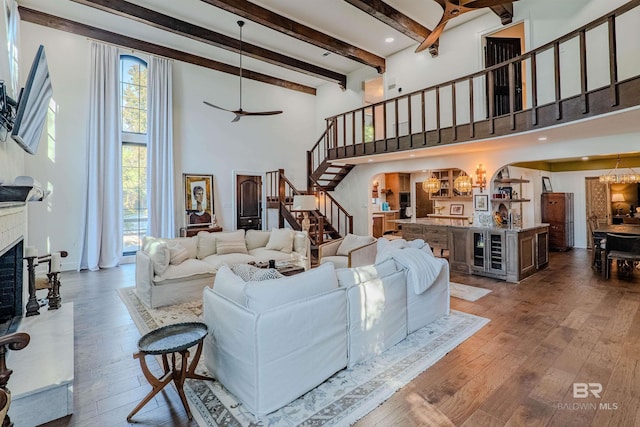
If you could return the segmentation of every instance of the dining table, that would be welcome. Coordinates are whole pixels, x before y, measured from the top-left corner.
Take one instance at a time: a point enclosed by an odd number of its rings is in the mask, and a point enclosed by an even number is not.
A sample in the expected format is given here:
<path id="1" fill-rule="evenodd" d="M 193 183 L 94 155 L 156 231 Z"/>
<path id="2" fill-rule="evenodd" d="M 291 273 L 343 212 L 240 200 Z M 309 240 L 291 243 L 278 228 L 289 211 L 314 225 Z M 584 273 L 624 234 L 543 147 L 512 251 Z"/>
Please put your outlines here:
<path id="1" fill-rule="evenodd" d="M 640 225 L 630 224 L 608 224 L 599 226 L 592 232 L 594 253 L 594 266 L 598 271 L 602 271 L 602 253 L 601 242 L 609 233 L 614 234 L 636 236 L 640 236 Z"/>

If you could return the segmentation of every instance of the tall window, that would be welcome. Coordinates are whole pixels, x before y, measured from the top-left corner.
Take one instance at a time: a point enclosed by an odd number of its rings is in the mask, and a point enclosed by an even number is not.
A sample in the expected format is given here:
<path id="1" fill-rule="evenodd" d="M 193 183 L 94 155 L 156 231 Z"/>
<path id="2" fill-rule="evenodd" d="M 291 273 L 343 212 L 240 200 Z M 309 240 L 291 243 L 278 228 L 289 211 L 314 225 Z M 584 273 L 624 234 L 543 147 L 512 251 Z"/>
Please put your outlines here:
<path id="1" fill-rule="evenodd" d="M 120 60 L 121 68 L 120 78 L 121 82 L 121 92 L 120 97 L 122 128 L 122 151 L 123 219 L 124 223 L 123 246 L 124 255 L 131 255 L 141 248 L 142 240 L 147 231 L 147 146 L 147 63 L 140 59 L 129 55 L 122 55 Z"/>

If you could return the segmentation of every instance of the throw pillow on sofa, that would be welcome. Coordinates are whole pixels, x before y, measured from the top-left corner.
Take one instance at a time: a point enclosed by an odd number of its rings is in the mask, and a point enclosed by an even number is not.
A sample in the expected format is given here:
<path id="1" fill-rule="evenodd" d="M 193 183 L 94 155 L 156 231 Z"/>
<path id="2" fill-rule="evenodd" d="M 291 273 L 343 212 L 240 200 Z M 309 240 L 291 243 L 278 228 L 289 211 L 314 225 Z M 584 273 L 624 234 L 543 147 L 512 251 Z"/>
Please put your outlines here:
<path id="1" fill-rule="evenodd" d="M 216 254 L 216 238 L 215 234 L 219 233 L 211 233 L 204 231 L 200 231 L 197 236 L 197 259 L 203 259 L 211 255 Z"/>
<path id="2" fill-rule="evenodd" d="M 336 251 L 336 255 L 341 256 L 348 256 L 351 251 L 355 249 L 366 245 L 375 241 L 375 238 L 370 236 L 358 236 L 351 234 L 347 234 Z"/>
<path id="3" fill-rule="evenodd" d="M 149 256 L 152 262 L 154 269 L 155 275 L 162 275 L 169 266 L 170 258 L 170 251 L 165 240 L 162 239 L 148 238 L 143 246 L 144 250 Z"/>
<path id="4" fill-rule="evenodd" d="M 245 282 L 254 281 L 260 281 L 285 277 L 274 268 L 259 268 L 255 266 L 248 264 L 235 264 L 230 266 L 231 271 L 238 276 L 242 278 Z"/>
<path id="5" fill-rule="evenodd" d="M 169 246 L 170 254 L 170 265 L 178 265 L 190 258 L 189 257 L 189 252 L 184 246 L 179 243 L 175 243 Z"/>
<path id="6" fill-rule="evenodd" d="M 274 250 L 278 250 L 285 253 L 291 253 L 293 246 L 295 232 L 290 229 L 281 228 L 283 229 L 272 229 L 270 235 L 269 240 L 266 246 L 266 249 Z"/>
<path id="7" fill-rule="evenodd" d="M 227 233 L 217 233 L 216 238 L 216 254 L 221 255 L 235 253 L 247 254 L 248 253 L 245 240 L 245 229 L 241 229 L 236 231 Z"/>
<path id="8" fill-rule="evenodd" d="M 270 236 L 270 231 L 254 230 L 247 230 L 245 237 L 247 249 L 250 251 L 257 248 L 264 248 L 268 244 Z"/>
<path id="9" fill-rule="evenodd" d="M 278 279 L 268 280 L 260 282 L 247 282 L 245 285 L 246 307 L 258 312 L 262 312 L 281 305 L 294 301 L 310 297 L 331 290 L 336 289 L 338 285 L 336 274 L 333 264 L 329 263 L 293 276 L 288 276 Z"/>

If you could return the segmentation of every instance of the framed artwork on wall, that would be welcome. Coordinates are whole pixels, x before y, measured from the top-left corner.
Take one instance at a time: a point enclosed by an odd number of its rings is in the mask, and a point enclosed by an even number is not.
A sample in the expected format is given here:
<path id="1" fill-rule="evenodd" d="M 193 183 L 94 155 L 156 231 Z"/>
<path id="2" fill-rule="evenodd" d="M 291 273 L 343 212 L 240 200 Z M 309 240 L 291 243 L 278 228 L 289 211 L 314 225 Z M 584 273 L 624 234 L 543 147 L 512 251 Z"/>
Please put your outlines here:
<path id="1" fill-rule="evenodd" d="M 213 175 L 200 175 L 183 173 L 184 196 L 187 227 L 198 226 L 211 225 L 215 216 L 214 207 L 213 180 Z"/>
<path id="2" fill-rule="evenodd" d="M 488 196 L 487 194 L 481 195 L 483 194 L 479 195 L 475 195 L 474 198 L 474 210 L 477 211 L 488 211 Z"/>
<path id="3" fill-rule="evenodd" d="M 453 215 L 463 215 L 464 205 L 462 204 L 451 204 L 450 207 L 450 214 Z"/>
<path id="4" fill-rule="evenodd" d="M 549 177 L 543 176 L 542 178 L 542 182 L 543 192 L 553 192 L 551 184 L 550 179 Z"/>

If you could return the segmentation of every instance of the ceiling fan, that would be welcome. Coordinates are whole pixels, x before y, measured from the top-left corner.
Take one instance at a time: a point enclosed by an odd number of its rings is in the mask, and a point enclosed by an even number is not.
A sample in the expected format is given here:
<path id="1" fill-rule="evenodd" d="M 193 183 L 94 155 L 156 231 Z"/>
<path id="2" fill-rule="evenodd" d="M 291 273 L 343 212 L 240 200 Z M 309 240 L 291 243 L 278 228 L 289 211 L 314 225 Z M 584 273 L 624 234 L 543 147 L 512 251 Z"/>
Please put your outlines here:
<path id="1" fill-rule="evenodd" d="M 415 52 L 417 53 L 429 48 L 438 40 L 444 29 L 448 21 L 464 13 L 482 8 L 498 6 L 510 3 L 518 0 L 434 0 L 443 7 L 444 11 L 443 15 L 440 21 L 425 40 L 419 45 Z"/>
<path id="2" fill-rule="evenodd" d="M 207 101 L 202 101 L 207 105 L 214 108 L 234 113 L 235 117 L 231 122 L 238 122 L 242 116 L 263 116 L 280 114 L 284 111 L 274 111 L 252 112 L 246 111 L 242 109 L 242 79 L 243 75 L 242 58 L 242 28 L 244 25 L 244 21 L 239 20 L 237 23 L 240 29 L 240 56 L 239 75 L 240 79 L 239 84 L 239 110 L 232 110 L 221 107 L 213 104 Z"/>

